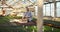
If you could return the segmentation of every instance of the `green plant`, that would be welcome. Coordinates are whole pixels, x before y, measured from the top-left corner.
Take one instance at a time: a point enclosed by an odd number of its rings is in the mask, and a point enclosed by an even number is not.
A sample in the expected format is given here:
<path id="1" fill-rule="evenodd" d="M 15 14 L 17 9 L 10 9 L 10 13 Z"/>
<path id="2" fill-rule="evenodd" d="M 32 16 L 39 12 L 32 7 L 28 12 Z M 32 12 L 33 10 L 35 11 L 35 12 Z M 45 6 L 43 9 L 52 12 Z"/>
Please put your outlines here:
<path id="1" fill-rule="evenodd" d="M 9 18 L 7 16 L 3 16 L 1 17 L 0 15 L 0 25 L 1 23 L 5 23 L 9 22 Z"/>
<path id="2" fill-rule="evenodd" d="M 55 28 L 48 26 L 44 26 L 44 32 L 60 32 L 60 29 L 59 28 Z"/>
<path id="3" fill-rule="evenodd" d="M 37 19 L 33 17 L 32 20 L 35 24 L 37 20 Z"/>
<path id="4" fill-rule="evenodd" d="M 13 18 L 18 19 L 22 19 L 22 17 L 20 16 L 16 16 Z"/>

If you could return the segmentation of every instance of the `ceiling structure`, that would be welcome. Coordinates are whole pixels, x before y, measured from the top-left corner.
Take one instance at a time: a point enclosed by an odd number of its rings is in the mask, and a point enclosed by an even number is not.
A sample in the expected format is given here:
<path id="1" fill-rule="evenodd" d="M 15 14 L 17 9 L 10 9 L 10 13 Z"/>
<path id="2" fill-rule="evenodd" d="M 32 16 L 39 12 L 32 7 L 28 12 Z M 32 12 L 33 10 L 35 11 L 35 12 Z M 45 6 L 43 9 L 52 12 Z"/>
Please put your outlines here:
<path id="1" fill-rule="evenodd" d="M 9 11 L 13 11 L 10 13 L 15 12 L 19 12 L 19 14 L 21 10 L 23 12 L 25 9 L 25 7 L 30 6 L 36 5 L 36 0 L 0 0 L 0 11 L 6 11 L 2 13 L 10 14 L 9 13 L 11 12 Z"/>
<path id="2" fill-rule="evenodd" d="M 26 6 L 30 6 L 37 5 L 36 2 L 37 4 L 37 0 L 0 0 L 0 10 L 19 10 L 23 8 L 23 10 Z M 44 0 L 44 4 L 53 3 L 55 1 L 53 0 Z M 59 2 L 60 0 L 56 0 L 56 2 Z"/>
<path id="3" fill-rule="evenodd" d="M 8 8 L 18 9 L 31 5 L 35 5 L 37 0 L 0 0 L 0 7 L 3 8 L 3 7 Z M 44 2 L 45 4 L 54 2 L 54 0 L 44 0 Z M 60 0 L 56 0 L 56 1 L 60 1 Z M 2 4 L 3 2 L 3 6 Z"/>
<path id="4" fill-rule="evenodd" d="M 8 8 L 6 7 L 11 8 L 12 8 L 16 9 L 14 8 L 18 9 L 19 7 L 19 9 L 23 7 L 29 6 L 30 5 L 34 5 L 36 2 L 36 0 L 31 1 L 33 0 L 0 0 L 0 7 L 2 8 L 3 7 Z"/>
<path id="5" fill-rule="evenodd" d="M 60 2 L 60 0 L 44 0 L 44 4 L 54 3 L 55 2 Z"/>

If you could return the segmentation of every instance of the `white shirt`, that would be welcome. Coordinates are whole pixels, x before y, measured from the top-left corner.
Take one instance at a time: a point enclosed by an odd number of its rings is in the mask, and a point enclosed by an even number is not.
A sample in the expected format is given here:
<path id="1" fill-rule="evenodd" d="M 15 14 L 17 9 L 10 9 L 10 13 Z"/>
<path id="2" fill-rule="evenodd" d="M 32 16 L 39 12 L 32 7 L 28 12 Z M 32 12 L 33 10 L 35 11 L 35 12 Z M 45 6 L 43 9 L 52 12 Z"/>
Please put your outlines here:
<path id="1" fill-rule="evenodd" d="M 32 19 L 32 14 L 29 10 L 28 12 L 25 12 L 24 15 L 26 17 L 30 17 L 28 18 L 30 22 Z"/>

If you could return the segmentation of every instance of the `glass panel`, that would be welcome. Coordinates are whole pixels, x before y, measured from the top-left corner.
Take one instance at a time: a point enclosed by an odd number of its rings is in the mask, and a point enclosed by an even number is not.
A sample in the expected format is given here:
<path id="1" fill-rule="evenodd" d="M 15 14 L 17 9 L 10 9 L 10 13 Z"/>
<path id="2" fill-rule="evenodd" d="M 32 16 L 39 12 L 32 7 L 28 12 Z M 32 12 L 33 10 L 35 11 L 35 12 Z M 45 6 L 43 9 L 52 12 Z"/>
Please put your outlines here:
<path id="1" fill-rule="evenodd" d="M 51 3 L 51 16 L 54 17 L 54 3 Z"/>
<path id="2" fill-rule="evenodd" d="M 43 16 L 50 16 L 54 17 L 54 3 L 50 3 L 52 4 L 47 4 L 43 6 Z"/>
<path id="3" fill-rule="evenodd" d="M 57 17 L 60 17 L 60 2 L 57 2 Z"/>
<path id="4" fill-rule="evenodd" d="M 46 16 L 50 16 L 50 4 L 46 4 Z"/>

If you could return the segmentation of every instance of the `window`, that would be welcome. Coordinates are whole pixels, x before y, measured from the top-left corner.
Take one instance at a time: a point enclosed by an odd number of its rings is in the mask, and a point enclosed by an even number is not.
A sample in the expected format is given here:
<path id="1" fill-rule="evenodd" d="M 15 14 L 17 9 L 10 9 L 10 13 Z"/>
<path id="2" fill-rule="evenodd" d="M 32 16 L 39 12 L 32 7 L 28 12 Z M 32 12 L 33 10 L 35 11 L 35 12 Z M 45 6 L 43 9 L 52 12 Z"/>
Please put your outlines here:
<path id="1" fill-rule="evenodd" d="M 46 8 L 44 9 L 46 9 L 45 14 L 45 16 L 50 16 L 50 4 L 46 4 Z"/>
<path id="2" fill-rule="evenodd" d="M 54 14 L 54 3 L 50 3 L 52 4 L 45 4 L 43 7 L 43 16 L 52 16 L 53 18 Z"/>
<path id="3" fill-rule="evenodd" d="M 51 3 L 51 16 L 54 17 L 54 3 Z"/>
<path id="4" fill-rule="evenodd" d="M 60 2 L 57 2 L 57 11 L 56 14 L 57 12 L 57 17 L 60 17 Z"/>

